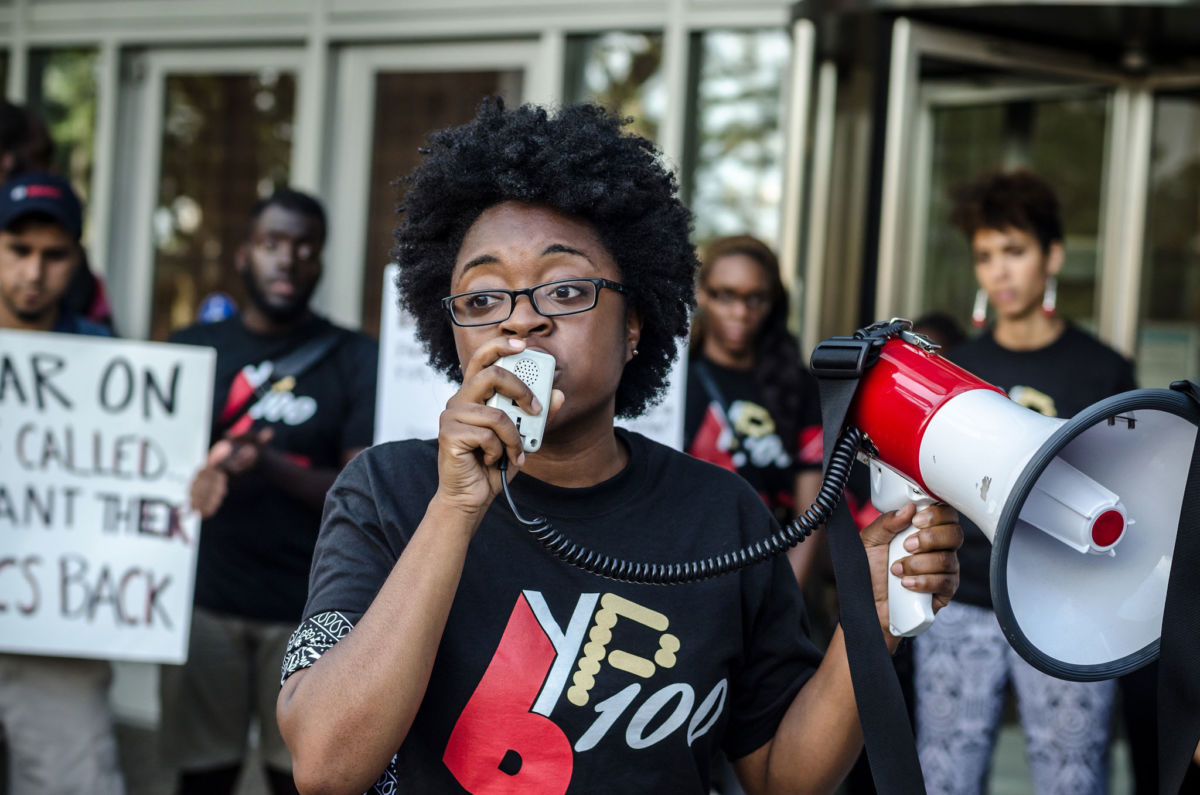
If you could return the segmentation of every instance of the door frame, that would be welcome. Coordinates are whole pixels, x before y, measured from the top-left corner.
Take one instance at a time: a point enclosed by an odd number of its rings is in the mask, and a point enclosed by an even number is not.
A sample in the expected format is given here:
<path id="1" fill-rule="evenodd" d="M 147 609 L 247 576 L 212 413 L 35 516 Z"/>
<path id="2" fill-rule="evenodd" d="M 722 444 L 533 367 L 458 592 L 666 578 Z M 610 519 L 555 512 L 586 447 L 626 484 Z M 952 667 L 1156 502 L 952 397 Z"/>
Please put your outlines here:
<path id="1" fill-rule="evenodd" d="M 369 191 L 375 113 L 374 100 L 377 74 L 384 72 L 520 71 L 522 75 L 522 102 L 548 93 L 549 87 L 532 83 L 544 58 L 543 45 L 538 39 L 463 44 L 436 43 L 396 46 L 347 46 L 337 53 L 335 110 L 332 123 L 327 188 L 329 223 L 326 260 L 337 264 L 337 278 L 324 278 L 313 302 L 339 324 L 358 328 L 362 319 L 362 297 L 365 262 Z"/>
<path id="2" fill-rule="evenodd" d="M 926 269 L 925 254 L 929 225 L 926 221 L 932 195 L 932 166 L 935 112 L 939 109 L 992 105 L 1018 99 L 1069 99 L 1093 94 L 1099 89 L 1109 88 L 1107 84 L 1093 82 L 1020 84 L 1016 83 L 983 87 L 964 83 L 918 87 L 918 106 L 914 121 L 913 150 L 911 161 L 908 220 L 906 226 L 906 263 L 903 276 L 898 287 L 900 312 L 917 315 L 928 309 L 921 304 Z M 1105 208 L 1100 206 L 1100 232 L 1104 232 Z M 1097 262 L 1097 274 L 1102 274 L 1102 264 Z"/>
<path id="3" fill-rule="evenodd" d="M 929 156 L 929 106 L 923 102 L 919 73 L 921 57 L 932 56 L 964 63 L 1012 70 L 1020 75 L 1063 78 L 1063 87 L 1118 87 L 1123 80 L 1118 72 L 1097 68 L 1089 59 L 1071 53 L 985 35 L 956 31 L 901 18 L 895 21 L 892 32 L 878 237 L 875 308 L 877 318 L 893 315 L 897 307 L 906 306 L 919 287 L 906 286 L 905 277 L 914 271 L 920 232 L 915 232 L 925 220 L 920 215 L 928 199 L 928 176 Z M 1102 235 L 1107 234 L 1108 204 L 1113 192 L 1107 187 L 1101 201 Z M 1102 281 L 1112 274 L 1107 245 L 1098 266 Z M 1105 300 L 1098 309 L 1102 337 L 1106 335 Z M 1113 130 L 1105 135 L 1111 144 Z M 1105 166 L 1113 161 L 1108 155 Z"/>
<path id="4" fill-rule="evenodd" d="M 919 286 L 904 281 L 918 282 L 924 220 L 917 215 L 927 207 L 930 157 L 930 105 L 939 95 L 922 90 L 919 81 L 919 58 L 929 56 L 1006 69 L 1024 76 L 1062 78 L 1063 83 L 1044 89 L 1050 91 L 1109 89 L 1113 92 L 1105 148 L 1099 241 L 1097 327 L 1099 337 L 1129 357 L 1137 350 L 1155 94 L 1163 90 L 1200 87 L 1200 63 L 1139 78 L 1098 66 L 1083 55 L 984 35 L 951 30 L 899 17 L 892 27 L 876 273 L 875 316 L 884 319 L 895 306 L 913 307 Z M 953 92 L 945 92 L 939 99 L 954 102 Z M 1030 94 L 1043 96 L 1041 87 Z"/>
<path id="5" fill-rule="evenodd" d="M 117 161 L 125 164 L 115 177 L 113 201 L 129 210 L 113 214 L 113 258 L 109 268 L 116 326 L 124 336 L 145 340 L 151 325 L 155 262 L 154 217 L 161 180 L 162 146 L 166 78 L 176 75 L 237 74 L 271 69 L 296 75 L 297 117 L 306 73 L 306 50 L 302 47 L 255 47 L 245 48 L 151 50 L 130 55 L 126 63 L 120 128 L 124 130 Z M 312 133 L 293 119 L 293 152 L 312 151 L 312 143 L 301 138 Z"/>
<path id="6" fill-rule="evenodd" d="M 1104 230 L 1103 249 L 1111 257 L 1112 273 L 1103 284 L 1102 300 L 1115 310 L 1108 329 L 1110 342 L 1129 357 L 1138 353 L 1141 329 L 1140 309 L 1145 265 L 1145 245 L 1154 127 L 1155 99 L 1160 92 L 1172 90 L 1200 90 L 1200 63 L 1187 71 L 1158 73 L 1145 78 L 1124 80 L 1115 97 L 1114 115 L 1120 118 L 1120 126 L 1115 130 L 1108 168 L 1115 175 L 1108 199 Z"/>

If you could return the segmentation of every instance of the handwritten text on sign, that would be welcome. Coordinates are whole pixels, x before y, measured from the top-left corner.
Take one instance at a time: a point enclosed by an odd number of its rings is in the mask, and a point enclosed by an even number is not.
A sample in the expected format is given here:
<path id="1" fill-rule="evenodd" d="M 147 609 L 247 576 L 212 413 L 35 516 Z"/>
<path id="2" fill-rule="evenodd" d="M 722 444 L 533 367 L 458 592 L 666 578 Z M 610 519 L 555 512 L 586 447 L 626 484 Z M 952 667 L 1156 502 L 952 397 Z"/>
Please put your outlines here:
<path id="1" fill-rule="evenodd" d="M 0 651 L 181 663 L 186 654 L 199 527 L 198 518 L 186 509 L 191 478 L 205 460 L 209 435 L 214 354 L 211 349 L 60 334 L 0 330 Z"/>

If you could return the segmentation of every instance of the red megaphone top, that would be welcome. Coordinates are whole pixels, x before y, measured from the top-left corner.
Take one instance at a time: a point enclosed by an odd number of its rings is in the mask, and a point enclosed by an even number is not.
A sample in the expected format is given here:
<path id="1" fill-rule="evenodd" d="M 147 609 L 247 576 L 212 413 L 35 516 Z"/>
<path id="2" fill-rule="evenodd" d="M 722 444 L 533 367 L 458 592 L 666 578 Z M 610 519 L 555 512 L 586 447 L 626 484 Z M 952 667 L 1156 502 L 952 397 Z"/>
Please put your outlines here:
<path id="1" fill-rule="evenodd" d="M 895 338 L 885 342 L 876 363 L 867 370 L 860 384 L 849 414 L 851 423 L 866 434 L 878 452 L 879 459 L 906 475 L 926 491 L 930 491 L 921 475 L 919 459 L 922 438 L 931 419 L 944 404 L 954 397 L 968 391 L 982 389 L 1006 393 L 942 357 L 903 340 Z"/>

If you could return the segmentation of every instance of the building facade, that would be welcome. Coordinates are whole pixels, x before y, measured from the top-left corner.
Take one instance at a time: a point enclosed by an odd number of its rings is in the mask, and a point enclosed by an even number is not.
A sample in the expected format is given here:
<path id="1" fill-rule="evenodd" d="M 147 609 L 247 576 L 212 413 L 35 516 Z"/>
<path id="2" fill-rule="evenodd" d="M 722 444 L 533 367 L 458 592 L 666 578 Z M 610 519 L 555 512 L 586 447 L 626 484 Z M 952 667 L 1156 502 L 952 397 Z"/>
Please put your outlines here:
<path id="1" fill-rule="evenodd" d="M 483 95 L 550 104 L 594 98 L 635 119 L 632 128 L 658 141 L 697 217 L 696 242 L 731 233 L 756 233 L 778 248 L 794 295 L 796 326 L 806 350 L 818 340 L 879 318 L 944 310 L 965 321 L 974 289 L 967 250 L 947 222 L 947 192 L 954 184 L 988 169 L 1026 165 L 1044 173 L 1060 188 L 1066 213 L 1068 259 L 1058 296 L 1064 312 L 1137 360 L 1143 385 L 1159 386 L 1200 369 L 1200 2 L 1042 4 L 854 0 L 470 0 L 6 0 L 0 3 L 0 73 L 10 98 L 41 110 L 59 144 L 59 164 L 90 200 L 86 238 L 93 263 L 109 284 L 118 329 L 126 336 L 157 339 L 192 320 L 207 295 L 221 291 L 242 298 L 231 264 L 251 202 L 283 182 L 319 193 L 331 211 L 326 275 L 316 305 L 338 321 L 377 333 L 382 281 L 395 220 L 396 180 L 413 166 L 427 131 L 468 119 Z"/>
<path id="2" fill-rule="evenodd" d="M 339 321 L 377 332 L 382 279 L 395 222 L 396 180 L 412 168 L 428 131 L 468 120 L 484 95 L 548 104 L 594 98 L 635 119 L 632 128 L 657 140 L 698 212 L 697 239 L 749 230 L 777 243 L 784 162 L 782 115 L 788 106 L 789 6 L 784 0 L 754 0 L 736 5 L 710 0 L 635 0 L 598 3 L 588 0 L 84 0 L 13 0 L 0 4 L 0 63 L 11 100 L 27 101 L 45 115 L 60 146 L 59 162 L 90 200 L 86 241 L 94 264 L 110 285 L 118 329 L 127 336 L 163 339 L 171 329 L 192 321 L 203 298 L 218 290 L 242 297 L 231 264 L 251 202 L 283 182 L 321 194 L 331 213 L 326 275 L 316 305 Z"/>
<path id="3" fill-rule="evenodd" d="M 1192 0 L 1139 3 L 1088 2 L 1067 4 L 901 0 L 809 0 L 796 6 L 795 58 L 811 76 L 812 93 L 797 96 L 811 125 L 790 134 L 788 145 L 805 148 L 810 166 L 802 187 L 802 238 L 796 268 L 806 287 L 802 315 L 805 344 L 845 331 L 847 318 L 866 320 L 944 311 L 968 324 L 976 285 L 964 239 L 949 223 L 950 192 L 956 185 L 992 169 L 1030 168 L 1048 178 L 1059 194 L 1064 216 L 1066 261 L 1058 280 L 1058 309 L 1136 361 L 1141 386 L 1164 387 L 1172 380 L 1200 375 L 1200 4 Z"/>

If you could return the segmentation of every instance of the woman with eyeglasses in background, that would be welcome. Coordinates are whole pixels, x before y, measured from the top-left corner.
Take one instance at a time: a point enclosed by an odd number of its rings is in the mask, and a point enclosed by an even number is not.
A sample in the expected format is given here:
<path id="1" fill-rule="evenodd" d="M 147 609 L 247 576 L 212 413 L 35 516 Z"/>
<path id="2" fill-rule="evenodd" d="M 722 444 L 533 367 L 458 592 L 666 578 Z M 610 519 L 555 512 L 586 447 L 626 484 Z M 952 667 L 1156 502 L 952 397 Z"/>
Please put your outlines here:
<path id="1" fill-rule="evenodd" d="M 822 459 L 821 421 L 816 382 L 803 366 L 799 347 L 787 327 L 789 301 L 774 252 L 758 238 L 742 235 L 718 238 L 705 247 L 697 280 L 697 311 L 692 322 L 685 419 L 685 450 L 690 454 L 740 474 L 756 489 L 779 522 L 785 523 L 812 504 L 820 488 Z M 797 579 L 803 583 L 811 568 L 817 537 L 788 551 Z"/>

